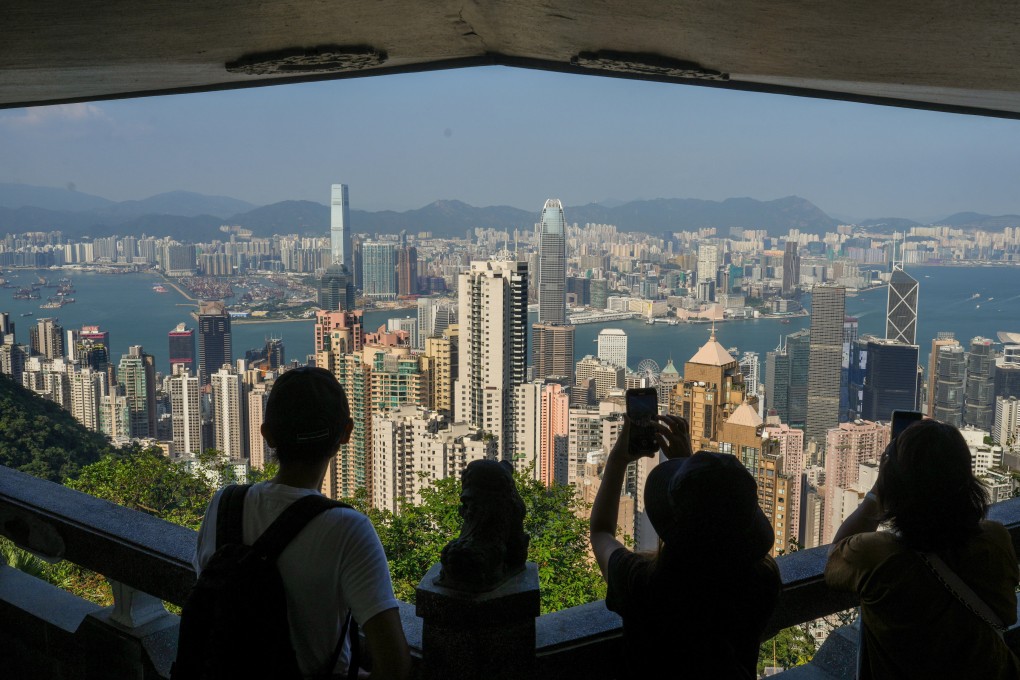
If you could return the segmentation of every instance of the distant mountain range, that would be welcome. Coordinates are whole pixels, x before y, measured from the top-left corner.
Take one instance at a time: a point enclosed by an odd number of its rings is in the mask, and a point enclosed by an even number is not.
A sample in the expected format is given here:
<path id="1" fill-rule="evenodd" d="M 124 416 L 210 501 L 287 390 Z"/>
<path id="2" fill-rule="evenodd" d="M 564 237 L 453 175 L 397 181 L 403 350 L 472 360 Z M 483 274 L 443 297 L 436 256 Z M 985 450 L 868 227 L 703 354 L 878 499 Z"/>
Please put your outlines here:
<path id="1" fill-rule="evenodd" d="M 69 237 L 120 235 L 168 235 L 181 240 L 202 241 L 220 237 L 219 227 L 224 224 L 243 226 L 260 237 L 283 233 L 322 234 L 329 229 L 329 207 L 312 201 L 285 201 L 259 207 L 233 198 L 178 191 L 160 194 L 140 201 L 117 202 L 65 188 L 40 187 L 17 184 L 0 184 L 0 233 L 59 230 Z M 830 231 L 839 223 L 805 198 L 791 196 L 769 201 L 741 198 L 713 201 L 694 199 L 659 199 L 624 202 L 616 200 L 564 208 L 568 223 L 612 223 L 621 230 L 654 233 L 715 227 L 724 236 L 733 228 L 763 229 L 772 235 L 784 235 L 791 229 L 818 234 Z M 409 212 L 351 210 L 352 229 L 357 233 L 377 234 L 428 231 L 441 237 L 461 236 L 474 227 L 531 230 L 540 213 L 507 206 L 474 207 L 456 200 L 441 200 Z M 975 213 L 957 213 L 935 223 L 992 230 L 1020 225 L 1020 215 L 991 216 Z M 882 233 L 906 229 L 919 223 L 901 218 L 868 219 L 860 224 Z"/>

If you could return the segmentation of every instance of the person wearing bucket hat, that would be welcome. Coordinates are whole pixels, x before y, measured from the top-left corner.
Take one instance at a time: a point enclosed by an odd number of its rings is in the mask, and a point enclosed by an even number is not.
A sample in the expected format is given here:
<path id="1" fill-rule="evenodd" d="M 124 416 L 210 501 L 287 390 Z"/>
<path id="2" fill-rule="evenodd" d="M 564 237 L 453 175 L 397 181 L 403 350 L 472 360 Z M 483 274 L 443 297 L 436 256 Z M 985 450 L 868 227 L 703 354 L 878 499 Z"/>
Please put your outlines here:
<path id="1" fill-rule="evenodd" d="M 593 505 L 590 524 L 592 549 L 607 584 L 606 607 L 622 616 L 626 653 L 618 671 L 619 677 L 655 677 L 666 667 L 685 678 L 754 679 L 761 634 L 776 604 L 781 586 L 777 565 L 769 554 L 775 538 L 772 527 L 758 505 L 755 480 L 733 455 L 704 451 L 692 453 L 688 421 L 678 416 L 659 416 L 656 425 L 663 458 L 650 472 L 644 486 L 645 515 L 659 536 L 659 549 L 652 554 L 634 553 L 616 538 L 619 501 L 627 466 L 640 457 L 629 453 L 630 424 L 627 418 L 606 463 L 602 482 Z"/>
<path id="2" fill-rule="evenodd" d="M 860 597 L 861 642 L 858 658 L 858 678 L 977 678 L 997 680 L 1020 678 L 1020 661 L 1003 639 L 1003 631 L 1017 620 L 1017 590 L 1020 574 L 1010 533 L 1002 524 L 985 519 L 989 502 L 985 486 L 973 474 L 970 447 L 955 426 L 930 419 L 916 421 L 892 440 L 881 457 L 877 481 L 854 512 L 840 526 L 833 539 L 824 573 L 826 584 L 835 590 L 854 592 Z M 880 523 L 887 523 L 891 531 L 878 531 Z"/>

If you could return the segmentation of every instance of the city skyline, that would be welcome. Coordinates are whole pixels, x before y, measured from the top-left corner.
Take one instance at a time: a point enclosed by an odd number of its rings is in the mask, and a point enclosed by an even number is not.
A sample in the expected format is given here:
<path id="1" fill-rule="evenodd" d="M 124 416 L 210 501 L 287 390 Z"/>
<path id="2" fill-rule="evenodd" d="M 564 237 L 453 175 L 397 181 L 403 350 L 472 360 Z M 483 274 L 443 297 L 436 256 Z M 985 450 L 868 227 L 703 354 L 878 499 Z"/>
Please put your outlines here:
<path id="1" fill-rule="evenodd" d="M 666 197 L 713 199 L 744 196 L 767 200 L 799 194 L 839 220 L 902 216 L 924 222 L 968 209 L 991 214 L 1020 213 L 1020 201 L 1014 189 L 1020 161 L 1010 150 L 1020 145 L 1020 122 L 820 100 L 538 72 L 494 67 L 246 90 L 0 111 L 0 144 L 17 163 L 0 164 L 0 182 L 67 187 L 117 200 L 135 200 L 175 189 L 230 196 L 259 205 L 285 200 L 323 200 L 321 185 L 340 175 L 357 195 L 356 207 L 368 210 L 417 208 L 439 199 L 456 198 L 472 205 L 532 206 L 552 192 L 569 205 Z M 532 111 L 517 104 L 545 91 L 556 91 L 557 106 Z M 327 112 L 343 108 L 344 126 L 336 126 Z M 558 158 L 558 163 L 534 163 L 535 157 Z"/>

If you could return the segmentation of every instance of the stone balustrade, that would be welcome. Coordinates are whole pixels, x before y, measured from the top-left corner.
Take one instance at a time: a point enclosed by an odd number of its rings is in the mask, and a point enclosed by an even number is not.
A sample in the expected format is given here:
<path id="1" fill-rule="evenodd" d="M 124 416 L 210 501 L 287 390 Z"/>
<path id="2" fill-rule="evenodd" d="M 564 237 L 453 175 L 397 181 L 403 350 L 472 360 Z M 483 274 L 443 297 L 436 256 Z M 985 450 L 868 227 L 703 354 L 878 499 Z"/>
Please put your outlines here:
<path id="1" fill-rule="evenodd" d="M 103 575 L 112 583 L 115 605 L 103 609 L 13 568 L 0 564 L 0 639 L 4 639 L 4 673 L 12 678 L 147 680 L 167 677 L 176 651 L 178 617 L 165 611 L 162 601 L 181 605 L 196 577 L 190 563 L 197 535 L 192 531 L 43 480 L 0 466 L 0 534 L 47 560 L 67 560 Z M 515 622 L 513 657 L 525 674 L 545 678 L 608 678 L 621 649 L 621 619 L 597 602 L 542 616 L 534 621 L 534 649 L 519 640 L 531 637 L 530 628 Z M 822 546 L 778 558 L 785 589 L 767 632 L 768 637 L 781 629 L 856 606 L 853 596 L 828 590 L 822 580 L 826 549 Z M 448 603 L 438 602 L 430 591 L 424 606 L 401 605 L 401 620 L 416 659 L 416 673 L 425 679 L 440 674 L 435 661 L 463 649 L 464 641 L 436 633 L 430 626 L 448 625 Z M 856 633 L 843 628 L 820 651 L 814 663 L 783 673 L 791 678 L 824 678 L 851 677 Z M 989 515 L 1007 526 L 1020 553 L 1020 503 L 1019 499 L 994 505 Z M 1005 637 L 1014 650 L 1020 650 L 1020 629 L 1015 627 Z M 471 677 L 471 667 L 461 665 L 456 674 Z M 522 593 L 507 593 L 512 602 L 522 602 Z M 453 606 L 472 608 L 471 601 L 457 601 Z M 441 649 L 449 637 L 450 649 Z M 475 664 L 486 663 L 481 654 Z"/>

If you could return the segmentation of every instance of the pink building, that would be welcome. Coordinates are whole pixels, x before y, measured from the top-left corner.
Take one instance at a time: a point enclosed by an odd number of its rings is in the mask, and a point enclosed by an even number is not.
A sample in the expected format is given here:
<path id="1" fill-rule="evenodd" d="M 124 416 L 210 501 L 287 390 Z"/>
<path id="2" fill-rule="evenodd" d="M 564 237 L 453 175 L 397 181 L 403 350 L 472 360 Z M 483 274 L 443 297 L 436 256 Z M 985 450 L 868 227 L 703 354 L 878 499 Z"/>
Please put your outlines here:
<path id="1" fill-rule="evenodd" d="M 802 475 L 806 464 L 806 458 L 804 452 L 804 430 L 789 427 L 787 424 L 767 425 L 763 433 L 764 438 L 776 440 L 779 444 L 782 461 L 781 472 L 789 477 L 789 516 L 790 534 L 800 541 L 800 515 Z"/>
<path id="2" fill-rule="evenodd" d="M 569 396 L 558 383 L 544 385 L 541 396 L 540 437 L 541 446 L 540 455 L 540 481 L 548 487 L 555 482 L 566 484 L 569 426 Z"/>
<path id="3" fill-rule="evenodd" d="M 838 427 L 829 429 L 826 438 L 825 461 L 825 494 L 823 543 L 829 543 L 846 514 L 837 510 L 843 506 L 838 501 L 842 496 L 842 492 L 858 484 L 861 463 L 868 461 L 877 462 L 890 440 L 890 430 L 888 425 L 869 421 L 859 420 L 851 423 L 841 423 Z"/>

